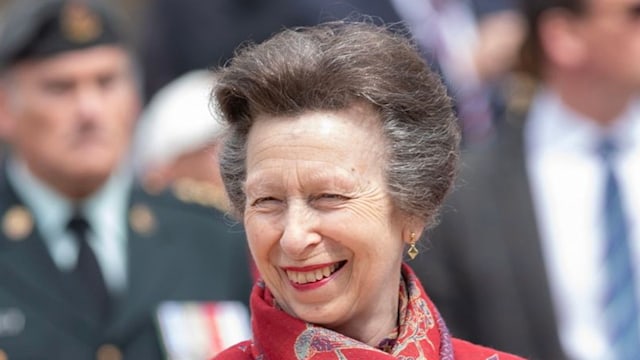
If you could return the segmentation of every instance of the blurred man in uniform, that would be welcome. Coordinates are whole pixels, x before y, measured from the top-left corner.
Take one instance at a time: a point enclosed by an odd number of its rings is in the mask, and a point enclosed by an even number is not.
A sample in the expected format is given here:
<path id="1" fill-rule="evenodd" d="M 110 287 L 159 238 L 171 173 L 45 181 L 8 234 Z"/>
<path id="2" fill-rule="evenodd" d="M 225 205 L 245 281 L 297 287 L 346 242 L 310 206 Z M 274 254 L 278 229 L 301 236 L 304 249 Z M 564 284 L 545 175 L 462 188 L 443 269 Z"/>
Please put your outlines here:
<path id="1" fill-rule="evenodd" d="M 234 306 L 217 306 L 209 301 L 236 300 L 247 303 L 251 280 L 242 229 L 231 229 L 223 214 L 209 207 L 181 202 L 168 193 L 148 194 L 136 183 L 126 160 L 133 128 L 140 111 L 139 85 L 133 59 L 116 17 L 102 4 L 95 1 L 19 0 L 5 17 L 5 26 L 0 35 L 0 133 L 9 146 L 3 163 L 0 186 L 0 358 L 31 359 L 159 359 L 174 340 L 167 331 L 168 319 L 185 314 L 203 327 L 225 329 L 224 319 L 238 319 Z M 228 337 L 228 332 L 218 331 L 219 338 Z"/>

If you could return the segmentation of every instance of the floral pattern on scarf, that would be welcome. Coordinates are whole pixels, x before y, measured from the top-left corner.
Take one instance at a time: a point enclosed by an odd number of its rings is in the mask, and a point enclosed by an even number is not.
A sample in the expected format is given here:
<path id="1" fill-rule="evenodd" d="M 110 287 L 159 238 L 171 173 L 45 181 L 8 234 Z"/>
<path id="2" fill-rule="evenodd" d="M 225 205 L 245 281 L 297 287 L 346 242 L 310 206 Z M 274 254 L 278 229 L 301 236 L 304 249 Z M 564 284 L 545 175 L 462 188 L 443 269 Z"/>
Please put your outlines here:
<path id="1" fill-rule="evenodd" d="M 413 360 L 513 360 L 521 358 L 452 338 L 437 310 L 427 296 L 414 273 L 407 265 L 403 265 L 399 304 L 399 326 L 397 330 L 398 335 L 389 353 L 323 327 L 304 322 L 287 314 L 278 307 L 272 295 L 261 280 L 254 287 L 251 298 L 252 324 L 254 339 L 239 344 L 225 351 L 213 359 L 220 360 L 354 360 L 388 360 L 392 359 Z"/>

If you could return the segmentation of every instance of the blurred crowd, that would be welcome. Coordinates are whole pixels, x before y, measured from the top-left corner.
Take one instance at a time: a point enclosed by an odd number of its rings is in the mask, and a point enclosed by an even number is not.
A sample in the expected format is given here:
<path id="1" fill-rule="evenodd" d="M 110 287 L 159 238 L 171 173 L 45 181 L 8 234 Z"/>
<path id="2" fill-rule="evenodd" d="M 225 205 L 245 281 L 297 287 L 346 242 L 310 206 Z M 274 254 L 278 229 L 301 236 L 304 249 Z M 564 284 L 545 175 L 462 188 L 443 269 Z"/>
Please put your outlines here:
<path id="1" fill-rule="evenodd" d="M 211 69 L 228 61 L 238 47 L 247 42 L 260 42 L 284 27 L 304 26 L 326 21 L 348 18 L 361 19 L 363 15 L 372 17 L 376 23 L 398 24 L 398 31 L 409 31 L 425 54 L 425 58 L 443 75 L 459 103 L 458 113 L 468 142 L 482 141 L 493 134 L 493 121 L 508 104 L 504 93 L 514 93 L 511 71 L 518 60 L 520 45 L 527 29 L 516 0 L 458 0 L 454 1 L 430 0 L 333 0 L 329 1 L 313 0 L 298 1 L 280 0 L 267 2 L 251 0 L 234 1 L 230 0 L 207 1 L 199 0 L 115 0 L 110 2 L 123 16 L 121 25 L 133 46 L 142 70 L 143 98 L 146 104 L 167 83 L 192 70 Z M 0 9 L 10 4 L 11 0 L 2 0 Z"/>
<path id="2" fill-rule="evenodd" d="M 55 342 L 73 347 L 74 332 L 93 334 L 80 318 L 67 322 L 53 307 L 65 299 L 56 293 L 50 302 L 24 305 L 23 297 L 49 297 L 47 286 L 16 286 L 6 279 L 23 279 L 27 284 L 45 282 L 29 276 L 73 267 L 64 254 L 81 254 L 83 245 L 62 246 L 61 250 L 25 248 L 33 228 L 47 233 L 48 211 L 73 213 L 77 198 L 98 199 L 106 193 L 116 195 L 113 220 L 123 243 L 139 236 L 144 247 L 103 249 L 98 259 L 110 297 L 117 299 L 116 317 L 100 351 L 149 360 L 161 353 L 177 359 L 197 347 L 197 356 L 212 356 L 213 349 L 178 334 L 189 314 L 229 303 L 246 308 L 253 269 L 247 249 L 231 242 L 243 238 L 242 229 L 229 230 L 228 208 L 216 160 L 222 129 L 216 104 L 210 102 L 216 67 L 223 66 L 244 42 L 261 42 L 279 29 L 365 15 L 413 37 L 428 63 L 441 74 L 454 100 L 463 135 L 463 164 L 456 187 L 440 217 L 442 223 L 425 238 L 426 253 L 410 262 L 456 336 L 533 359 L 631 359 L 640 357 L 640 275 L 640 187 L 640 108 L 636 98 L 640 85 L 640 2 L 633 0 L 287 0 L 119 0 L 117 4 L 131 57 L 127 95 L 137 101 L 112 103 L 91 110 L 117 109 L 112 118 L 125 116 L 118 134 L 123 140 L 93 186 L 84 181 L 100 156 L 86 160 L 89 152 L 44 164 L 57 145 L 47 138 L 56 135 L 54 118 L 50 129 L 33 118 L 55 110 L 27 97 L 34 109 L 9 101 L 32 94 L 10 81 L 21 81 L 19 59 L 1 66 L 19 73 L 2 79 L 0 125 L 3 147 L 2 181 L 16 188 L 0 194 L 4 236 L 0 243 L 0 283 L 0 355 L 27 349 L 30 340 L 57 328 L 62 335 Z M 144 294 L 125 295 L 129 286 L 157 285 L 190 278 L 180 289 L 144 299 Z M 45 269 L 14 263 L 29 256 L 45 256 L 49 253 L 62 254 Z M 31 319 L 42 308 L 52 315 L 32 330 Z M 4 10 L 0 16 L 0 33 L 18 31 L 5 25 L 12 23 Z M 78 133 L 91 133 L 94 120 L 78 120 Z M 171 269 L 186 267 L 180 276 L 163 271 L 160 261 L 172 262 Z M 228 260 L 213 268 L 202 255 L 213 254 Z M 64 176 L 42 175 L 52 166 L 68 167 Z M 122 265 L 140 252 L 139 262 L 153 263 L 136 268 Z M 89 218 L 112 208 L 88 205 Z M 61 206 L 33 205 L 44 198 Z M 230 309 L 227 316 L 245 316 L 241 310 Z M 130 194 L 140 201 L 123 204 Z M 78 196 L 74 191 L 86 185 L 86 191 Z M 150 241 L 163 248 L 156 254 Z M 225 244 L 218 249 L 206 240 Z M 70 359 L 78 354 L 59 351 Z M 50 195 L 51 187 L 64 195 Z M 136 337 L 129 332 L 148 330 Z M 50 348 L 52 339 L 40 344 Z M 200 290 L 218 286 L 214 292 Z"/>
<path id="3" fill-rule="evenodd" d="M 189 1 L 156 0 L 143 4 L 141 11 L 143 15 L 136 24 L 136 34 L 145 75 L 145 92 L 148 98 L 166 83 L 189 70 L 207 68 L 223 65 L 238 46 L 247 42 L 259 42 L 283 27 L 311 25 L 321 22 L 352 17 L 356 18 L 361 14 L 372 17 L 377 23 L 400 24 L 397 31 L 407 31 L 415 38 L 425 57 L 445 78 L 454 96 L 458 99 L 461 124 L 469 142 L 481 141 L 491 136 L 493 129 L 493 116 L 505 108 L 504 88 L 506 75 L 516 62 L 520 45 L 524 38 L 525 25 L 516 3 L 510 0 L 438 1 L 410 0 L 382 0 L 368 1 L 360 0 L 304 1 L 282 0 L 266 2 L 253 0 Z"/>

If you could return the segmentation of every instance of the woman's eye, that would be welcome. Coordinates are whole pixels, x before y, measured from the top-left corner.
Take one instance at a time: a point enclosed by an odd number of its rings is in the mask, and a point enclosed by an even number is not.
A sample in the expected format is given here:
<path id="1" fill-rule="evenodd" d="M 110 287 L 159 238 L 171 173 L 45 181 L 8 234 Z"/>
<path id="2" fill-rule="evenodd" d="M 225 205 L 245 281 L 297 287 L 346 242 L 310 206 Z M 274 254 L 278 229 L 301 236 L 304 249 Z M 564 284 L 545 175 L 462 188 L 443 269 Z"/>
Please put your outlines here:
<path id="1" fill-rule="evenodd" d="M 266 203 L 278 201 L 276 198 L 272 197 L 260 197 L 262 198 L 258 198 L 252 202 L 252 206 L 256 206 L 266 204 Z"/>
<path id="2" fill-rule="evenodd" d="M 345 196 L 339 194 L 335 194 L 328 193 L 324 194 L 322 194 L 318 197 L 321 199 L 336 200 L 345 200 L 349 199 Z"/>

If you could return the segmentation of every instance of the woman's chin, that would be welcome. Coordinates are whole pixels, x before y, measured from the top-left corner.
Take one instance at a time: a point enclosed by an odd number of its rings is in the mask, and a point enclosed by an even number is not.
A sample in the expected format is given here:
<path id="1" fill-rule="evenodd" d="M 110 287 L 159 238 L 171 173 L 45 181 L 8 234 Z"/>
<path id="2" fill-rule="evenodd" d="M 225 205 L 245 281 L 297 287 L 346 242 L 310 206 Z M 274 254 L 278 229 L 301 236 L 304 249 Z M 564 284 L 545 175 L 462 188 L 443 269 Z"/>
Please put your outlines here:
<path id="1" fill-rule="evenodd" d="M 327 313 L 320 311 L 311 314 L 307 313 L 297 316 L 302 320 L 308 323 L 324 327 L 331 329 L 335 328 L 339 322 L 340 319 L 345 317 L 338 316 L 333 310 L 331 313 Z"/>
<path id="2" fill-rule="evenodd" d="M 293 317 L 298 318 L 305 322 L 330 328 L 337 323 L 343 321 L 347 316 L 346 312 L 342 311 L 343 306 L 334 300 L 323 304 L 316 303 L 312 304 L 302 304 L 298 303 L 284 304 L 280 304 L 280 307 L 286 312 Z"/>

